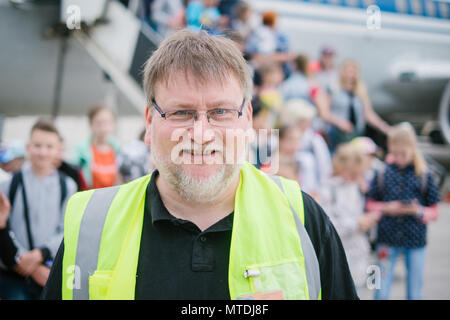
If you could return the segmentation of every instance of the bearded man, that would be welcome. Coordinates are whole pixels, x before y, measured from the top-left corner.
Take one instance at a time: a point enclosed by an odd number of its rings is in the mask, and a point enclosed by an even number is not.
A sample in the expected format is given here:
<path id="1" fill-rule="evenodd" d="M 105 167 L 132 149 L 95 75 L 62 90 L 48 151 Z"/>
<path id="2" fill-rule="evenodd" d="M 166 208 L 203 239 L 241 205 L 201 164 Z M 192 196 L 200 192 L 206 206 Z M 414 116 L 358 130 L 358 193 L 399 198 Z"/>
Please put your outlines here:
<path id="1" fill-rule="evenodd" d="M 297 182 L 263 173 L 245 161 L 252 123 L 252 81 L 249 69 L 239 49 L 230 39 L 182 29 L 164 40 L 147 62 L 144 72 L 144 88 L 147 97 L 145 142 L 151 147 L 152 160 L 156 169 L 152 174 L 119 186 L 78 193 L 71 198 L 67 207 L 63 241 L 44 292 L 45 299 L 321 299 L 358 299 L 340 240 L 327 215 L 313 199 L 301 191 Z"/>

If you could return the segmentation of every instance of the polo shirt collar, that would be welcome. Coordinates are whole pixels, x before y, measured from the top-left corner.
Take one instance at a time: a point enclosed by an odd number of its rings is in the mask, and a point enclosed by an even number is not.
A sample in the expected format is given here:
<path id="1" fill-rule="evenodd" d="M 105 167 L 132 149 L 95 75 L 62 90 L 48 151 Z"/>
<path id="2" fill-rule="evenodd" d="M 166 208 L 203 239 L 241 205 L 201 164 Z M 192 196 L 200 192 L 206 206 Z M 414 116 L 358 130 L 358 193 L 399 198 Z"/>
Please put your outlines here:
<path id="1" fill-rule="evenodd" d="M 166 208 L 163 203 L 158 189 L 156 185 L 156 178 L 159 174 L 158 170 L 155 170 L 152 175 L 147 191 L 146 198 L 145 214 L 150 214 L 152 219 L 152 225 L 157 221 L 164 220 L 175 220 L 176 218 L 170 214 Z"/>
<path id="2" fill-rule="evenodd" d="M 151 216 L 153 226 L 157 221 L 177 221 L 183 223 L 188 221 L 177 218 L 172 215 L 167 209 L 164 205 L 162 200 L 158 189 L 156 183 L 156 178 L 159 174 L 158 170 L 154 170 L 151 177 L 147 190 L 145 204 L 145 214 Z M 231 230 L 233 225 L 233 212 L 228 215 L 204 231 L 224 231 Z"/>

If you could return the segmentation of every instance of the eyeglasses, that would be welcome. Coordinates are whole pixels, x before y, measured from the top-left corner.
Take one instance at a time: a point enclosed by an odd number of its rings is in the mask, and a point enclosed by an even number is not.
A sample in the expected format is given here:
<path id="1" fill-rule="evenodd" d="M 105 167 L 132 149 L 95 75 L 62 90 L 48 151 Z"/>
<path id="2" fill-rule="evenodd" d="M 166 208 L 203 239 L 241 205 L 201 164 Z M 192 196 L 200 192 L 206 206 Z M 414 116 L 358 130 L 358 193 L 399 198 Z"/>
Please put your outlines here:
<path id="1" fill-rule="evenodd" d="M 222 127 L 231 125 L 242 115 L 245 102 L 245 97 L 239 109 L 239 110 L 231 108 L 224 108 L 220 107 L 206 111 L 188 110 L 183 109 L 171 111 L 163 112 L 157 104 L 155 100 L 152 100 L 152 104 L 162 117 L 163 118 L 170 122 L 171 125 L 181 127 L 185 127 L 192 126 L 198 119 L 200 114 L 206 114 L 209 124 L 216 126 L 222 126 Z"/>

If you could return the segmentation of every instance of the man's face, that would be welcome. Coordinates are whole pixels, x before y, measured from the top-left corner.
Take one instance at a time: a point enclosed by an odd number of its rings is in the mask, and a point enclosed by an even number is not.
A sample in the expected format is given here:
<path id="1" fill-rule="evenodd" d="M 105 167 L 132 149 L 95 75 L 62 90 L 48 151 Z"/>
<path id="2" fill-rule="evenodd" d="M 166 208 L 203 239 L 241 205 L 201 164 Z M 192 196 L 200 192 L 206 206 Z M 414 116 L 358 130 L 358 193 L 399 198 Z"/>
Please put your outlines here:
<path id="1" fill-rule="evenodd" d="M 28 156 L 33 166 L 42 169 L 47 169 L 53 167 L 53 164 L 58 155 L 60 148 L 60 140 L 57 134 L 50 132 L 37 129 L 32 132 L 32 133 L 29 141 L 27 145 L 27 150 Z"/>
<path id="2" fill-rule="evenodd" d="M 242 116 L 226 126 L 211 125 L 203 112 L 217 108 L 240 109 L 243 101 L 243 92 L 235 76 L 231 74 L 223 84 L 216 82 L 211 82 L 204 85 L 195 84 L 195 79 L 190 75 L 187 80 L 184 73 L 176 73 L 170 77 L 167 86 L 163 83 L 157 83 L 155 90 L 155 101 L 163 112 L 178 110 L 195 110 L 201 113 L 196 121 L 191 125 L 179 127 L 173 124 L 169 119 L 165 119 L 152 107 L 148 107 L 146 111 L 146 143 L 150 145 L 153 162 L 163 178 L 183 195 L 187 198 L 198 201 L 207 201 L 219 195 L 236 178 L 240 168 L 239 160 L 245 155 L 246 146 L 243 139 L 235 144 L 240 138 L 244 139 L 245 133 L 252 128 L 252 112 L 250 103 L 245 103 Z M 183 194 L 189 190 L 193 191 L 189 195 Z"/>

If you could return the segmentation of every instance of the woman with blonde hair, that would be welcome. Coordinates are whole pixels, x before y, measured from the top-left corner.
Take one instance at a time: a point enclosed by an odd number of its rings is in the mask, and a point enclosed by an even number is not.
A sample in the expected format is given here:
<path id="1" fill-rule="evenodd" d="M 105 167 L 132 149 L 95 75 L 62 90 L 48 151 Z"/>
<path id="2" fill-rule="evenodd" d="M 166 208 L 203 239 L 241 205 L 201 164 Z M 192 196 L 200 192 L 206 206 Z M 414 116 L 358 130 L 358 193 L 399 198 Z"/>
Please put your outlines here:
<path id="1" fill-rule="evenodd" d="M 330 103 L 319 109 L 320 116 L 331 125 L 327 132 L 331 146 L 331 151 L 334 151 L 337 145 L 341 143 L 348 142 L 355 137 L 364 135 L 367 123 L 387 135 L 391 127 L 379 117 L 377 113 L 373 110 L 367 90 L 361 79 L 359 64 L 354 60 L 348 59 L 343 62 L 340 71 L 339 86 L 335 91 L 330 93 L 329 102 Z"/>
<path id="2" fill-rule="evenodd" d="M 367 209 L 382 212 L 383 214 L 378 226 L 377 239 L 376 245 L 378 258 L 382 273 L 381 284 L 375 295 L 375 299 L 388 299 L 393 278 L 395 262 L 400 254 L 404 254 L 407 272 L 407 299 L 422 299 L 423 274 L 425 261 L 425 254 L 427 223 L 438 218 L 438 203 L 440 199 L 439 192 L 432 175 L 427 169 L 426 163 L 418 147 L 416 135 L 413 127 L 408 123 L 402 123 L 393 127 L 388 136 L 388 161 L 383 169 L 378 171 L 372 182 L 368 194 Z"/>

